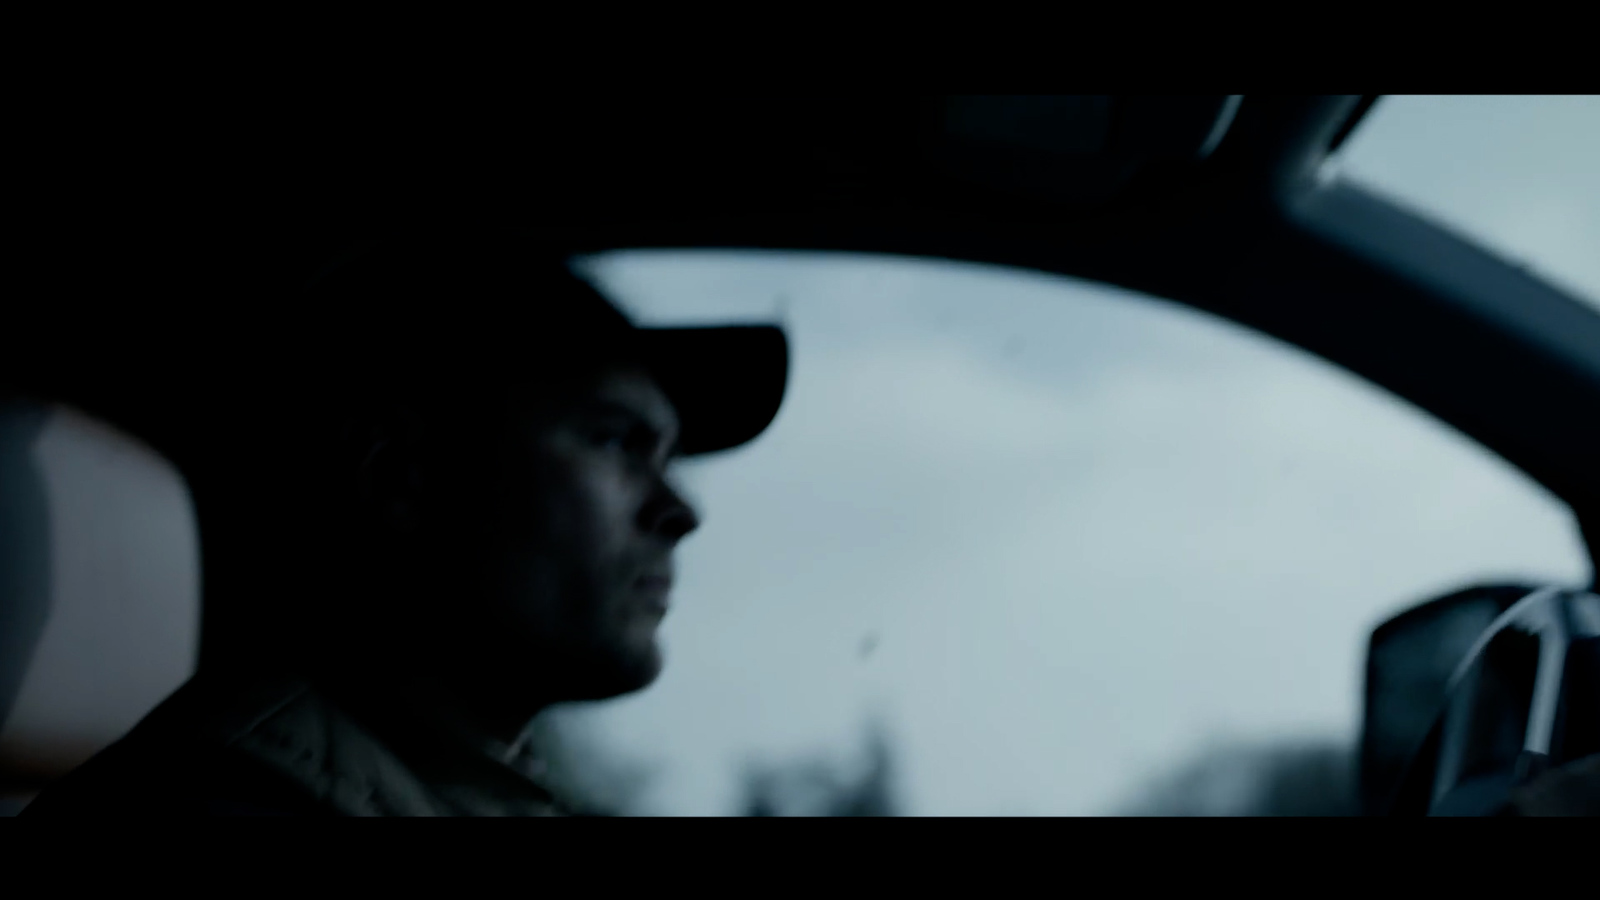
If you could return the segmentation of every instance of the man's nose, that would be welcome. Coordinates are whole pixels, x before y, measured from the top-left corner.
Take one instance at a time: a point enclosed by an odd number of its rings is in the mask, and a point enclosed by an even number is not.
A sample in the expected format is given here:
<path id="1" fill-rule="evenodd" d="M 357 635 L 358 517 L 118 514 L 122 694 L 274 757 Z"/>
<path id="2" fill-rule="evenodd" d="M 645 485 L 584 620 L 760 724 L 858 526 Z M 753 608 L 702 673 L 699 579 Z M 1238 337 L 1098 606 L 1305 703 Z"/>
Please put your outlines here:
<path id="1" fill-rule="evenodd" d="M 642 511 L 643 527 L 650 533 L 664 538 L 675 544 L 700 526 L 700 517 L 692 505 L 672 486 L 660 481 L 651 500 Z"/>

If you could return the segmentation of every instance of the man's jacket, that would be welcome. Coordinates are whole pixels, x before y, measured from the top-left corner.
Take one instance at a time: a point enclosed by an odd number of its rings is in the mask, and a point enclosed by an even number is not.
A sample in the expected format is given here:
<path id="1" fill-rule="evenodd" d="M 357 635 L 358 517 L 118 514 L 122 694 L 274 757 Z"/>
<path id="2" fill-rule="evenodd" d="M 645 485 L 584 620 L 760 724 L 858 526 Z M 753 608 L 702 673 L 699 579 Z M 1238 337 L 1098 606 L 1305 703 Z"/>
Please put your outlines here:
<path id="1" fill-rule="evenodd" d="M 29 817 L 266 815 L 271 816 L 541 816 L 567 814 L 537 778 L 537 763 L 523 755 L 476 739 L 443 718 L 389 697 L 385 702 L 350 701 L 363 694 L 323 690 L 305 678 L 277 675 L 225 679 L 198 675 L 142 721 L 128 735 L 43 792 L 20 815 Z"/>

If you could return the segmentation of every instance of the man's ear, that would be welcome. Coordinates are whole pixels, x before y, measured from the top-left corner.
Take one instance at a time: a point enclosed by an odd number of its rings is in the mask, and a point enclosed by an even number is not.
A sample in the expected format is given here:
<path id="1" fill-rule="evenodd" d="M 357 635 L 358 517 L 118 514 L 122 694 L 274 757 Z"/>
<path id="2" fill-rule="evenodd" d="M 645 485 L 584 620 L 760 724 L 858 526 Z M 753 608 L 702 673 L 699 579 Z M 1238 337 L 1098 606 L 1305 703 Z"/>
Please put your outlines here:
<path id="1" fill-rule="evenodd" d="M 365 454 L 355 471 L 355 485 L 359 504 L 366 516 L 385 530 L 402 534 L 415 533 L 422 524 L 422 491 L 424 476 L 417 425 L 401 411 L 387 411 L 382 417 L 371 422 L 365 434 Z"/>

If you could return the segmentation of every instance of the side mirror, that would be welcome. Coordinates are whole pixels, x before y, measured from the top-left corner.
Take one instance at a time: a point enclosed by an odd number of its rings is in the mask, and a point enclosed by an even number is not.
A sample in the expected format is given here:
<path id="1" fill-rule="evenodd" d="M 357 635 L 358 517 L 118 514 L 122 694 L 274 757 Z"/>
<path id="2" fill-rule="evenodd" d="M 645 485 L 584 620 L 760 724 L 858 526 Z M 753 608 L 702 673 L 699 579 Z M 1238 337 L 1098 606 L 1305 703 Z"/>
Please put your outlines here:
<path id="1" fill-rule="evenodd" d="M 1562 588 L 1503 585 L 1472 588 L 1413 608 L 1376 628 L 1369 647 L 1361 764 L 1361 790 L 1364 809 L 1370 814 L 1415 815 L 1488 815 L 1500 806 L 1514 788 L 1548 768 L 1600 753 L 1600 596 Z"/>

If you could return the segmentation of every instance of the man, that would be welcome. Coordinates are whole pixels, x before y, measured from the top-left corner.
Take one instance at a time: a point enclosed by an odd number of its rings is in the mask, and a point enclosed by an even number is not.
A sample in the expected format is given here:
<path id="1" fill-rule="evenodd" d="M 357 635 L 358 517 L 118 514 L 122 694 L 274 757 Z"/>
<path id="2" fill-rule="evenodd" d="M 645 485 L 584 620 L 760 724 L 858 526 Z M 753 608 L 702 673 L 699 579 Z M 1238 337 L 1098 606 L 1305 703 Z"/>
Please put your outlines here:
<path id="1" fill-rule="evenodd" d="M 669 477 L 677 457 L 728 449 L 756 437 L 775 416 L 787 378 L 787 345 L 777 328 L 637 329 L 560 262 L 511 237 L 478 239 L 397 241 L 365 249 L 321 277 L 303 301 L 277 317 L 317 336 L 256 333 L 268 350 L 245 365 L 258 376 L 206 420 L 180 460 L 200 521 L 205 611 L 201 662 L 197 676 L 119 742 L 42 794 L 23 815 L 540 815 L 574 812 L 554 796 L 519 741 L 531 718 L 553 703 L 614 697 L 648 687 L 663 666 L 655 632 L 669 608 L 673 549 L 700 521 Z"/>

